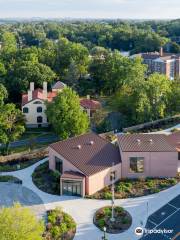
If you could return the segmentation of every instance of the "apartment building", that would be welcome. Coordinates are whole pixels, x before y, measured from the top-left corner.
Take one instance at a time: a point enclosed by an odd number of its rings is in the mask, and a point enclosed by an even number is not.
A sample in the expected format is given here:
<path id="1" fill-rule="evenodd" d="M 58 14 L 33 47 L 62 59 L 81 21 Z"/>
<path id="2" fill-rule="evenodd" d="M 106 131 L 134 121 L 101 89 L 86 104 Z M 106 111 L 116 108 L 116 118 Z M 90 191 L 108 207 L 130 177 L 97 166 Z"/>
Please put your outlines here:
<path id="1" fill-rule="evenodd" d="M 132 56 L 132 58 L 137 57 L 137 56 L 142 57 L 144 64 L 147 64 L 148 68 L 148 73 L 155 73 L 155 72 L 166 75 L 169 79 L 173 80 L 176 77 L 180 77 L 180 54 L 176 54 L 164 53 L 162 48 L 161 47 L 160 52 L 152 52 L 142 53 Z"/>

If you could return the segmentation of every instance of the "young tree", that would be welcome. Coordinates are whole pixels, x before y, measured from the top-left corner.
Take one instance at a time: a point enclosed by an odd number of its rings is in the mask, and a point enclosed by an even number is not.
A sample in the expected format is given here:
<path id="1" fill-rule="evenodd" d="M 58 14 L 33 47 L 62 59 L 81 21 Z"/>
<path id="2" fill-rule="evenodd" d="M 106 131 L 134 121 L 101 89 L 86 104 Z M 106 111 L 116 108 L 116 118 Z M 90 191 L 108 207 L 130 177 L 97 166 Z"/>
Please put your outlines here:
<path id="1" fill-rule="evenodd" d="M 0 107 L 0 142 L 4 143 L 6 146 L 6 152 L 8 155 L 10 142 L 17 140 L 25 130 L 24 123 L 24 117 L 21 111 L 19 109 L 18 110 L 14 104 L 5 104 Z"/>
<path id="2" fill-rule="evenodd" d="M 47 116 L 54 129 L 61 139 L 66 139 L 69 137 L 78 135 L 84 133 L 88 130 L 89 124 L 89 120 L 87 114 L 82 111 L 80 107 L 80 104 L 78 95 L 73 90 L 69 88 L 64 88 L 63 92 L 59 93 L 52 103 L 47 103 Z"/>
<path id="3" fill-rule="evenodd" d="M 42 240 L 42 233 L 43 235 L 44 227 L 43 222 L 38 221 L 37 219 L 31 211 L 27 208 L 21 207 L 19 204 L 15 204 L 15 205 L 9 208 L 1 208 L 0 211 L 0 239 L 5 240 Z"/>

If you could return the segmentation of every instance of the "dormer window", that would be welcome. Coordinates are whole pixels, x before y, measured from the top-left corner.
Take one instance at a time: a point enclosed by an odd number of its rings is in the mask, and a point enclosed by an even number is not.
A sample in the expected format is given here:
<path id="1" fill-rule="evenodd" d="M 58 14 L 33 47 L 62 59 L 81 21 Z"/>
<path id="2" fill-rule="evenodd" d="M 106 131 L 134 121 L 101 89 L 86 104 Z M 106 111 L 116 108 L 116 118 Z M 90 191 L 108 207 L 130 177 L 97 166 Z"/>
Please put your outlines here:
<path id="1" fill-rule="evenodd" d="M 34 104 L 42 104 L 42 102 L 40 101 L 35 101 Z"/>

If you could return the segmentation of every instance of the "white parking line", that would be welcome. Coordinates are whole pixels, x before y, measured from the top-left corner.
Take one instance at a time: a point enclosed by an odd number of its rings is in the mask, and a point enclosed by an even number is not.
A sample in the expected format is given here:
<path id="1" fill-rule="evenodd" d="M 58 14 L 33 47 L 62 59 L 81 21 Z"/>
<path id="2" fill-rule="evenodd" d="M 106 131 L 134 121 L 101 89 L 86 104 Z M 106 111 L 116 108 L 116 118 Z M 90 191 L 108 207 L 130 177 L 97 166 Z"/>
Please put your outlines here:
<path id="1" fill-rule="evenodd" d="M 168 205 L 176 209 L 179 209 L 173 205 L 169 203 L 166 205 Z"/>
<path id="2" fill-rule="evenodd" d="M 177 210 L 164 219 L 162 222 L 157 225 L 156 226 L 154 229 L 158 227 L 159 226 L 168 219 L 180 210 L 180 209 L 177 209 Z"/>
<path id="3" fill-rule="evenodd" d="M 149 222 L 156 226 L 157 224 L 150 220 L 148 220 Z"/>

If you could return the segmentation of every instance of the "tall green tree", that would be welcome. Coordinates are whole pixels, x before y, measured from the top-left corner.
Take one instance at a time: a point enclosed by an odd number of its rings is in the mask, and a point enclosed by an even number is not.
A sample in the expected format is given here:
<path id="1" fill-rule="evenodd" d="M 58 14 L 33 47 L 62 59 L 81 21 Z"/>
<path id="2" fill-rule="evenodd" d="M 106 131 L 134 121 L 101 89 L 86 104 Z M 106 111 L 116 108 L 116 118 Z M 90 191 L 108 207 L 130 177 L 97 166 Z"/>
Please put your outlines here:
<path id="1" fill-rule="evenodd" d="M 86 132 L 88 130 L 89 124 L 89 120 L 87 114 L 82 111 L 80 107 L 80 101 L 78 95 L 73 90 L 69 88 L 65 88 L 62 92 L 59 93 L 52 103 L 47 103 L 47 115 L 49 122 L 53 127 L 56 133 L 59 135 L 61 139 L 66 139 L 73 136 L 79 135 Z"/>
<path id="2" fill-rule="evenodd" d="M 0 211 L 0 233 L 1 231 L 0 238 L 2 240 L 42 240 L 42 233 L 43 235 L 44 227 L 43 222 L 39 221 L 31 211 L 27 208 L 25 208 L 19 205 L 20 204 L 15 204 L 15 205 L 9 208 L 1 208 Z"/>
<path id="3" fill-rule="evenodd" d="M 1 106 L 0 107 L 0 142 L 6 145 L 6 151 L 7 155 L 9 151 L 10 142 L 17 140 L 22 134 L 25 130 L 24 124 L 25 126 L 24 117 L 21 111 L 22 110 L 17 109 L 15 105 L 13 104 L 5 104 Z"/>
<path id="4" fill-rule="evenodd" d="M 6 89 L 3 84 L 0 83 L 0 105 L 1 107 L 4 103 L 4 101 L 8 96 L 8 94 Z"/>

